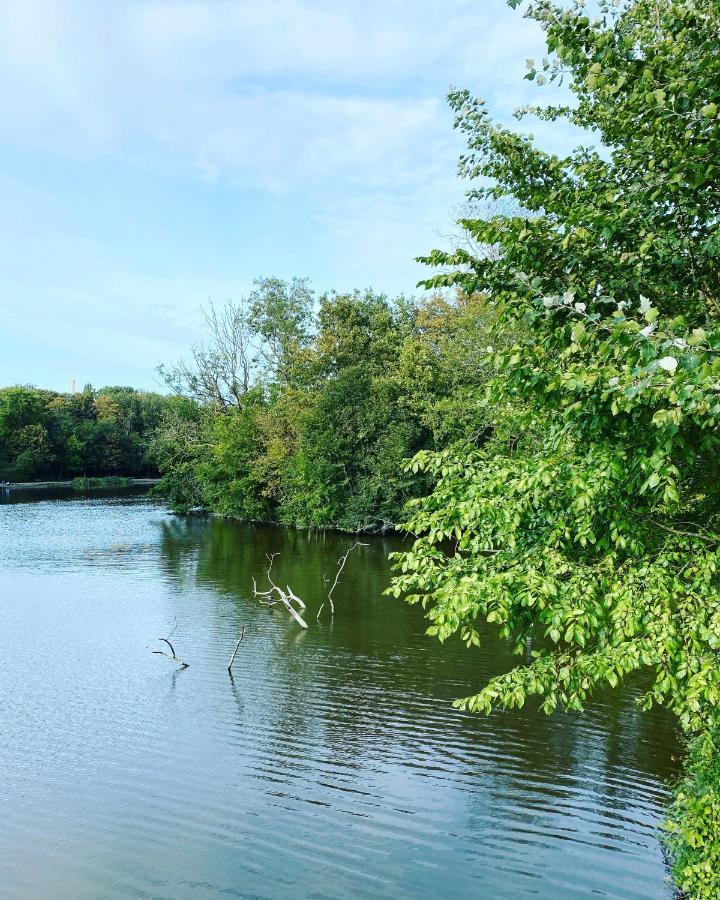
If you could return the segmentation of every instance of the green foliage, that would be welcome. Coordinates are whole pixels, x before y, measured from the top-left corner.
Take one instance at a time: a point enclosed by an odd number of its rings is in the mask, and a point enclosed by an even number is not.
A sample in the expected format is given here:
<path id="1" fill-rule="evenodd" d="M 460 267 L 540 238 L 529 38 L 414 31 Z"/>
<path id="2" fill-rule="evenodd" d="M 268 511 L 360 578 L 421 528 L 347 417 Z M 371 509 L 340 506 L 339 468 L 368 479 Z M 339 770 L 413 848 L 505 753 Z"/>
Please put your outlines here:
<path id="1" fill-rule="evenodd" d="M 199 466 L 211 449 L 209 434 L 213 417 L 212 408 L 203 407 L 194 400 L 183 396 L 171 396 L 168 400 L 152 442 L 152 456 L 156 461 L 162 477 L 155 492 L 168 499 L 174 509 L 178 512 L 185 512 L 205 505 L 205 499 L 199 478 Z"/>
<path id="2" fill-rule="evenodd" d="M 289 283 L 275 277 L 257 279 L 249 298 L 249 311 L 248 324 L 255 336 L 259 362 L 264 363 L 268 377 L 284 380 L 291 376 L 291 366 L 298 350 L 305 345 L 309 337 L 309 330 L 313 304 L 313 294 L 307 279 L 295 278 Z"/>
<path id="3" fill-rule="evenodd" d="M 391 519 L 406 498 L 409 480 L 400 469 L 401 460 L 421 446 L 425 433 L 416 416 L 402 405 L 403 386 L 398 377 L 398 359 L 402 342 L 412 328 L 414 310 L 403 299 L 393 302 L 370 292 L 347 295 L 330 294 L 320 299 L 315 337 L 306 350 L 294 384 L 294 414 L 285 403 L 284 412 L 293 415 L 294 453 L 288 461 L 291 490 L 280 494 L 279 519 L 299 524 L 369 530 Z"/>
<path id="4" fill-rule="evenodd" d="M 72 480 L 72 487 L 77 490 L 84 490 L 100 488 L 127 486 L 132 483 L 132 478 L 117 476 L 105 476 L 103 477 L 77 477 Z"/>
<path id="5" fill-rule="evenodd" d="M 720 472 L 718 466 L 720 407 L 720 117 L 720 60 L 716 53 L 720 5 L 689 0 L 636 0 L 623 6 L 602 3 L 594 20 L 579 3 L 568 9 L 544 0 L 526 10 L 545 30 L 550 58 L 529 71 L 529 79 L 567 80 L 574 104 L 533 110 L 544 120 L 564 119 L 594 133 L 595 144 L 562 157 L 539 150 L 530 139 L 491 122 L 483 103 L 462 90 L 451 93 L 450 102 L 469 145 L 460 167 L 462 176 L 482 180 L 473 200 L 513 198 L 517 213 L 462 221 L 470 241 L 493 252 L 433 252 L 425 261 L 441 270 L 426 285 L 486 293 L 497 318 L 489 361 L 495 372 L 481 398 L 484 443 L 417 455 L 410 470 L 429 474 L 437 487 L 428 497 L 410 503 L 405 529 L 418 536 L 410 552 L 397 555 L 393 594 L 425 605 L 432 633 L 443 640 L 456 633 L 471 646 L 479 643 L 479 620 L 494 622 L 519 651 L 533 639 L 533 661 L 496 678 L 457 705 L 480 711 L 522 705 L 531 696 L 547 711 L 581 708 L 596 687 L 615 684 L 640 666 L 654 670 L 654 683 L 641 702 L 667 705 L 706 749 L 679 797 L 695 797 L 698 773 L 717 765 L 706 736 L 718 730 L 720 623 Z M 681 888 L 698 897 L 716 897 L 720 873 L 712 797 L 706 807 L 680 798 L 675 808 L 676 877 Z"/>
<path id="6" fill-rule="evenodd" d="M 675 871 L 677 880 L 689 897 L 716 897 L 720 895 L 720 800 L 720 729 L 716 728 L 710 732 L 703 732 L 693 740 L 688 749 L 685 776 L 677 788 L 669 822 L 667 843 L 675 861 Z"/>
<path id="7" fill-rule="evenodd" d="M 487 311 L 484 299 L 459 296 L 454 300 L 433 296 L 424 301 L 392 300 L 371 291 L 323 295 L 312 315 L 308 304 L 312 295 L 305 281 L 295 280 L 290 286 L 277 279 L 264 279 L 249 298 L 247 344 L 259 347 L 254 382 L 236 403 L 193 403 L 195 375 L 190 373 L 187 398 L 177 398 L 168 410 L 155 447 L 164 476 L 162 489 L 170 495 L 177 510 L 203 506 L 223 514 L 303 526 L 328 527 L 352 530 L 381 530 L 393 525 L 405 501 L 425 483 L 403 468 L 403 461 L 420 449 L 441 446 L 450 438 L 465 438 L 476 429 L 476 389 L 483 368 L 475 347 L 487 340 Z M 238 352 L 220 354 L 210 347 L 200 361 L 241 356 Z M 225 366 L 225 382 L 237 382 Z"/>
<path id="8" fill-rule="evenodd" d="M 157 472 L 150 450 L 151 435 L 158 424 L 167 398 L 122 387 L 110 387 L 95 391 L 89 387 L 79 394 L 64 394 L 27 387 L 0 388 L 0 478 L 12 481 L 63 480 L 77 476 L 98 477 L 118 475 L 154 476 Z"/>
<path id="9" fill-rule="evenodd" d="M 225 415 L 216 417 L 212 420 L 210 437 L 211 443 L 210 455 L 199 463 L 197 473 L 200 489 L 205 502 L 214 512 L 247 520 L 267 520 L 270 513 L 269 504 L 263 494 L 263 483 L 255 461 L 260 452 L 257 428 L 257 415 L 263 406 L 262 392 L 255 388 L 247 393 L 241 406 Z"/>

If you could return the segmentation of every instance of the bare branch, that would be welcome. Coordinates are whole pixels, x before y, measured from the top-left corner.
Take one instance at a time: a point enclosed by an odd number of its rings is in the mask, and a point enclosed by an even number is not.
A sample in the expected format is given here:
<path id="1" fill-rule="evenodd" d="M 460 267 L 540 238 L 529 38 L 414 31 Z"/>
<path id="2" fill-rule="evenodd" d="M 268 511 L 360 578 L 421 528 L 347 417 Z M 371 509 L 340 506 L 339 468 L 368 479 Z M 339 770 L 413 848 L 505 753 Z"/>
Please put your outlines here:
<path id="1" fill-rule="evenodd" d="M 269 582 L 273 588 L 277 588 L 271 577 L 271 572 L 275 557 L 280 554 L 277 552 L 272 554 L 266 554 L 266 558 L 267 558 L 269 562 L 269 566 L 266 574 Z"/>
<path id="2" fill-rule="evenodd" d="M 189 664 L 177 656 L 173 645 L 169 639 L 174 633 L 178 626 L 177 617 L 175 620 L 175 625 L 167 637 L 161 637 L 157 640 L 167 644 L 173 656 L 161 650 L 156 650 L 150 651 L 156 655 L 162 655 L 178 664 L 182 669 L 189 667 Z"/>
<path id="3" fill-rule="evenodd" d="M 288 586 L 286 591 L 281 588 L 273 581 L 271 572 L 274 560 L 278 553 L 267 554 L 269 565 L 266 575 L 271 587 L 266 591 L 258 591 L 255 579 L 253 577 L 253 593 L 262 605 L 273 606 L 279 602 L 283 604 L 287 611 L 303 629 L 307 629 L 308 625 L 292 605 L 294 601 L 301 609 L 305 609 L 306 605 Z M 272 596 L 277 594 L 277 600 Z"/>
<path id="4" fill-rule="evenodd" d="M 243 639 L 245 635 L 245 630 L 246 626 L 242 626 L 241 629 L 240 636 L 236 643 L 235 647 L 229 661 L 227 668 L 229 674 L 231 674 L 232 666 L 239 646 Z"/>
<path id="5" fill-rule="evenodd" d="M 191 397 L 201 404 L 223 410 L 241 405 L 245 394 L 253 384 L 254 374 L 253 358 L 255 353 L 253 330 L 250 323 L 246 301 L 234 302 L 229 300 L 219 310 L 212 302 L 202 311 L 208 330 L 208 344 L 198 344 L 192 347 L 189 361 L 182 360 L 171 366 L 160 366 L 158 371 L 165 382 L 175 393 Z"/>
<path id="6" fill-rule="evenodd" d="M 298 597 L 294 594 L 291 588 L 287 585 L 287 593 L 290 599 L 298 604 L 302 609 L 306 609 L 306 604 Z"/>
<path id="7" fill-rule="evenodd" d="M 158 640 L 162 642 L 164 642 L 169 646 L 172 653 L 172 657 L 173 659 L 177 658 L 174 648 L 172 644 L 169 640 L 168 638 L 159 638 Z"/>
<path id="8" fill-rule="evenodd" d="M 334 615 L 335 610 L 332 596 L 350 554 L 356 547 L 367 547 L 368 543 L 355 542 L 352 546 L 338 561 L 338 569 L 333 584 L 328 593 L 327 600 L 329 603 L 331 611 L 331 615 Z M 324 601 L 317 613 L 317 619 L 318 621 L 325 604 Z M 324 581 L 327 583 L 326 576 Z"/>

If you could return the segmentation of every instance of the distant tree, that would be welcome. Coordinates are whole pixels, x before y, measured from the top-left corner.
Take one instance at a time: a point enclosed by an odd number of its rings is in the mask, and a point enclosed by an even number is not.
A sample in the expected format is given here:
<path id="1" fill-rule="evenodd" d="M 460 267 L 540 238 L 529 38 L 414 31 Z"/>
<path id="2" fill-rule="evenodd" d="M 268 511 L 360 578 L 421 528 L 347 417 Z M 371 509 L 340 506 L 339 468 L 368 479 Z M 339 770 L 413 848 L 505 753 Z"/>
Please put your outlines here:
<path id="1" fill-rule="evenodd" d="M 153 475 L 158 471 L 151 454 L 152 436 L 160 421 L 162 410 L 169 400 L 161 395 L 136 391 L 126 388 L 109 388 L 98 391 L 88 386 L 79 394 L 61 394 L 29 387 L 0 388 L 0 477 L 12 480 L 50 480 L 85 475 Z"/>

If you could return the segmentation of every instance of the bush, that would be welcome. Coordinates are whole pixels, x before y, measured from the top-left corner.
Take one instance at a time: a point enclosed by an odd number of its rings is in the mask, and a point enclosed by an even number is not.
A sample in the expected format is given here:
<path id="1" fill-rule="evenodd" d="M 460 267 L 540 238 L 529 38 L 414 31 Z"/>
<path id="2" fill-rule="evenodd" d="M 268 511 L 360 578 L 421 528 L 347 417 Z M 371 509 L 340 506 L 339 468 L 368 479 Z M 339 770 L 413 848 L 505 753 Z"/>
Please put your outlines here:
<path id="1" fill-rule="evenodd" d="M 85 490 L 99 488 L 128 486 L 132 483 L 132 479 L 127 477 L 113 476 L 106 476 L 104 477 L 77 477 L 72 480 L 71 484 L 73 489 L 78 490 Z"/>
<path id="2" fill-rule="evenodd" d="M 677 787 L 667 826 L 666 842 L 672 861 L 676 882 L 689 897 L 710 899 L 720 897 L 720 844 L 717 839 L 720 834 L 720 756 L 717 751 L 720 740 L 720 727 L 695 738 L 688 747 L 685 776 Z"/>

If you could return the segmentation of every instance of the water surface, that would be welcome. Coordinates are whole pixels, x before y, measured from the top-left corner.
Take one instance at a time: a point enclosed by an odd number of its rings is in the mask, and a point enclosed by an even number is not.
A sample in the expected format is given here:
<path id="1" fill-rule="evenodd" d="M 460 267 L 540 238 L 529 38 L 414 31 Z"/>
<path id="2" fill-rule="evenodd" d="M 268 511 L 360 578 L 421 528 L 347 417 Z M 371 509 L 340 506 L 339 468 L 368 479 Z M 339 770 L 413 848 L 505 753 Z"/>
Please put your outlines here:
<path id="1" fill-rule="evenodd" d="M 527 710 L 480 719 L 451 710 L 450 700 L 473 691 L 511 660 L 497 640 L 472 653 L 456 642 L 441 646 L 425 635 L 421 611 L 383 596 L 393 539 L 374 539 L 351 556 L 335 594 L 337 615 L 314 621 L 325 594 L 323 575 L 334 577 L 337 559 L 355 540 L 346 536 L 248 527 L 218 520 L 174 518 L 156 501 L 136 496 L 44 500 L 0 504 L 0 878 L 3 898 L 417 897 L 656 898 L 672 897 L 656 832 L 678 752 L 671 719 L 661 712 L 639 713 L 635 701 L 640 685 L 606 695 L 583 716 L 545 717 Z M 284 612 L 262 609 L 252 597 L 252 577 L 262 581 L 267 553 L 278 552 L 274 573 L 307 601 L 310 629 L 304 633 Z M 184 670 L 150 650 L 177 624 L 172 642 L 190 667 Z M 248 628 L 229 679 L 226 664 L 242 624 Z"/>

